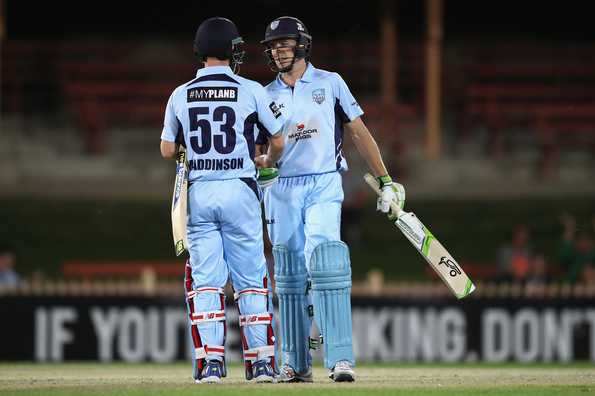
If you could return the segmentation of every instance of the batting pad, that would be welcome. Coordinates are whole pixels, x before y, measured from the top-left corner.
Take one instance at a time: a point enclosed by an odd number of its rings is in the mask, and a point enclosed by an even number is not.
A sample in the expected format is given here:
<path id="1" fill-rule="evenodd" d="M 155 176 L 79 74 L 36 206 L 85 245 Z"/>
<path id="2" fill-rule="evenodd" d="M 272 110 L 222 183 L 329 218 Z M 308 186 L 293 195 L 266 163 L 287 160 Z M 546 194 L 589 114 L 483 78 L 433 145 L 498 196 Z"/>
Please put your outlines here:
<path id="1" fill-rule="evenodd" d="M 303 373 L 307 371 L 311 365 L 311 356 L 309 352 L 309 337 L 311 325 L 311 319 L 308 313 L 309 298 L 307 294 L 307 288 L 308 276 L 304 258 L 296 252 L 292 252 L 282 245 L 277 245 L 272 248 L 275 262 L 275 271 L 276 291 L 279 302 L 280 330 L 283 359 L 283 363 L 290 365 L 296 372 Z"/>
<path id="2" fill-rule="evenodd" d="M 254 348 L 260 347 L 268 345 L 267 336 L 267 325 L 271 325 L 271 314 L 267 311 L 268 289 L 260 288 L 248 288 L 239 292 L 234 296 L 237 302 L 239 311 L 239 323 L 242 330 L 242 337 L 245 338 L 244 351 L 245 360 L 255 361 L 260 359 L 247 358 L 246 352 Z M 263 355 L 264 359 L 270 356 Z"/>
<path id="3" fill-rule="evenodd" d="M 224 357 L 225 329 L 225 307 L 223 301 L 224 292 L 222 288 L 212 287 L 201 287 L 187 293 L 189 299 L 194 305 L 193 313 L 190 316 L 191 324 L 197 326 L 203 346 L 202 348 L 196 348 L 194 353 L 195 359 L 204 358 L 208 360 L 216 360 L 223 361 Z"/>
<path id="4" fill-rule="evenodd" d="M 340 241 L 323 242 L 314 249 L 310 263 L 310 273 L 312 281 L 312 294 L 314 305 L 314 316 L 323 338 L 323 344 L 325 359 L 325 366 L 331 370 L 339 360 L 346 360 L 353 364 L 355 363 L 352 345 L 352 325 L 350 295 L 351 289 L 351 270 L 348 246 Z"/>

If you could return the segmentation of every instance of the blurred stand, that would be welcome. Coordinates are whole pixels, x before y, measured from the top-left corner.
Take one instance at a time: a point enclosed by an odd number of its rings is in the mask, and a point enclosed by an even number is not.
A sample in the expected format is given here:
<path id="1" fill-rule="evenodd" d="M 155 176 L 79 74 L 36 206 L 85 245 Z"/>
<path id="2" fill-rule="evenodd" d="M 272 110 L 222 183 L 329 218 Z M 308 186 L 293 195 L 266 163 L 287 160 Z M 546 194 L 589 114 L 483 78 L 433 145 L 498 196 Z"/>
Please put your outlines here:
<path id="1" fill-rule="evenodd" d="M 0 286 L 12 288 L 18 286 L 20 282 L 20 277 L 14 268 L 16 264 L 17 258 L 15 251 L 7 247 L 0 247 Z"/>
<path id="2" fill-rule="evenodd" d="M 511 282 L 511 281 L 520 282 L 527 280 L 532 270 L 534 255 L 529 239 L 530 237 L 528 226 L 524 225 L 517 225 L 513 231 L 512 237 L 510 242 L 500 247 L 498 254 L 498 277 L 500 281 Z"/>
<path id="3" fill-rule="evenodd" d="M 595 231 L 595 215 L 590 225 L 577 230 L 577 223 L 574 217 L 567 213 L 561 213 L 560 219 L 563 229 L 562 237 L 558 253 L 558 259 L 565 273 L 565 279 L 571 283 L 583 282 L 591 282 L 594 280 L 595 265 L 595 246 L 593 238 L 593 234 Z"/>
<path id="4" fill-rule="evenodd" d="M 440 52 L 430 51 L 442 77 L 436 89 L 428 91 L 424 67 L 424 45 L 412 39 L 397 39 L 394 21 L 383 19 L 380 39 L 355 39 L 346 43 L 318 37 L 313 61 L 317 67 L 336 69 L 349 84 L 364 109 L 364 119 L 378 141 L 392 171 L 406 186 L 410 197 L 476 197 L 480 198 L 595 194 L 593 153 L 595 149 L 595 91 L 595 53 L 591 45 L 550 45 L 526 42 L 444 43 Z M 0 142 L 0 197 L 17 195 L 162 199 L 169 194 L 171 170 L 167 163 L 153 160 L 158 155 L 155 144 L 161 130 L 164 106 L 173 88 L 194 77 L 193 59 L 185 41 L 151 42 L 128 40 L 4 40 L 1 50 L 2 112 Z M 251 61 L 242 67 L 241 74 L 266 84 L 275 77 L 260 60 L 261 47 L 251 42 L 246 48 Z M 428 111 L 426 101 L 431 92 L 434 118 L 439 120 L 439 140 L 431 139 L 441 154 L 428 159 L 426 136 Z M 366 168 L 352 167 L 350 171 L 360 178 Z M 434 42 L 440 32 L 432 31 Z"/>

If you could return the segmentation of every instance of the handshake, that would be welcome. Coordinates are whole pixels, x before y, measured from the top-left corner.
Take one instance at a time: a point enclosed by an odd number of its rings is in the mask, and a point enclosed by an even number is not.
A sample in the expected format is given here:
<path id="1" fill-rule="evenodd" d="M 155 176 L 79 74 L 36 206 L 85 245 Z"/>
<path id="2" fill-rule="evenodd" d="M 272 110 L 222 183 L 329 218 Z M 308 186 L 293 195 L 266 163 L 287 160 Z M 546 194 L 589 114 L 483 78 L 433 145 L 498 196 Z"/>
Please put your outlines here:
<path id="1" fill-rule="evenodd" d="M 278 169 L 269 161 L 267 155 L 261 155 L 255 158 L 255 165 L 257 166 L 258 174 L 257 181 L 259 185 L 263 190 L 273 185 L 278 181 L 279 175 Z"/>
<path id="2" fill-rule="evenodd" d="M 270 187 L 278 181 L 279 175 L 278 169 L 274 167 L 268 167 L 266 168 L 258 168 L 258 174 L 257 181 L 260 187 L 263 189 Z"/>

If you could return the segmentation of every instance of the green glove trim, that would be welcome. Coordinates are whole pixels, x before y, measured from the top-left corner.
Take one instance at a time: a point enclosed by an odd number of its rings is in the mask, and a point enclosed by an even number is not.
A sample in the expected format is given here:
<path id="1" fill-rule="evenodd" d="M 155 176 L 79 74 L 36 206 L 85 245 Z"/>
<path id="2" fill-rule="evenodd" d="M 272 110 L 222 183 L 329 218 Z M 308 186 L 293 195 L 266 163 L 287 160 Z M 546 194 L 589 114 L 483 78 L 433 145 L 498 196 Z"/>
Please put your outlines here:
<path id="1" fill-rule="evenodd" d="M 260 168 L 258 171 L 258 180 L 263 181 L 265 181 L 273 179 L 279 176 L 277 168 L 271 168 L 273 167 L 269 168 Z"/>
<path id="2" fill-rule="evenodd" d="M 392 184 L 392 178 L 387 174 L 377 178 L 377 181 L 378 179 L 380 185 L 380 189 L 382 189 L 384 186 Z"/>

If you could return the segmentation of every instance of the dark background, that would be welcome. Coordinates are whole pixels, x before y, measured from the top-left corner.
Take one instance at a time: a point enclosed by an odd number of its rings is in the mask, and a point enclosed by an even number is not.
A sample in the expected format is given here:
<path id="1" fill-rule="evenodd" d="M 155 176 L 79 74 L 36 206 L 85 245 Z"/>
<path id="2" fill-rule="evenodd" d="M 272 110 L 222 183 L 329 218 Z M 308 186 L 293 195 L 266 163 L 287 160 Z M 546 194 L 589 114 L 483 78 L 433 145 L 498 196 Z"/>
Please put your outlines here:
<path id="1" fill-rule="evenodd" d="M 356 3 L 345 1 L 304 1 L 296 2 L 255 0 L 247 2 L 228 2 L 224 5 L 211 1 L 182 1 L 169 4 L 133 1 L 124 2 L 106 1 L 89 3 L 81 2 L 41 2 L 27 0 L 23 1 L 6 1 L 7 34 L 10 39 L 24 38 L 107 37 L 111 38 L 142 37 L 149 39 L 192 37 L 200 22 L 210 16 L 226 16 L 236 23 L 241 34 L 252 39 L 257 39 L 263 34 L 266 23 L 279 16 L 289 15 L 301 18 L 306 24 L 314 38 L 321 36 L 330 38 L 353 37 L 371 37 L 378 34 L 378 22 L 381 6 L 378 0 Z M 448 1 L 444 1 L 444 37 L 448 40 L 468 39 L 473 36 L 476 40 L 513 37 L 549 41 L 571 40 L 575 42 L 591 42 L 595 37 L 595 29 L 592 22 L 593 5 L 589 2 L 570 2 L 567 6 L 561 2 L 527 1 Z M 417 0 L 400 0 L 395 2 L 394 13 L 397 17 L 399 34 L 406 38 L 422 38 L 425 30 L 424 2 Z"/>

